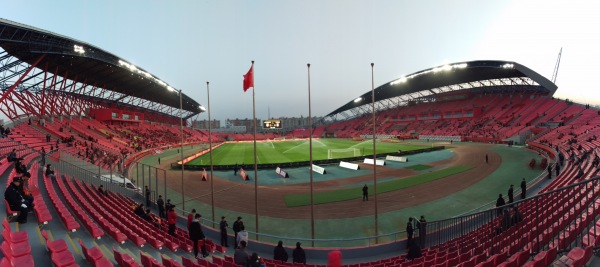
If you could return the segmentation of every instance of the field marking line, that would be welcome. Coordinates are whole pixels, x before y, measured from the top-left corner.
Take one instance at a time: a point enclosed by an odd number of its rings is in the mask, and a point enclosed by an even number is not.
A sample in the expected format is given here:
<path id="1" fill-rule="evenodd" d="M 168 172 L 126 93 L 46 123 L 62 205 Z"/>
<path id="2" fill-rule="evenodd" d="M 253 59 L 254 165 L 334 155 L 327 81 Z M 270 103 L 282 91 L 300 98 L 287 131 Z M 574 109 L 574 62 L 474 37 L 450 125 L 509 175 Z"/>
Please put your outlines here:
<path id="1" fill-rule="evenodd" d="M 307 141 L 305 141 L 301 143 L 281 153 L 284 154 L 303 145 L 306 144 Z"/>
<path id="2" fill-rule="evenodd" d="M 372 142 L 372 140 L 368 140 L 361 142 L 357 144 L 353 145 L 347 148 L 353 148 L 353 147 L 361 145 L 365 143 Z"/>

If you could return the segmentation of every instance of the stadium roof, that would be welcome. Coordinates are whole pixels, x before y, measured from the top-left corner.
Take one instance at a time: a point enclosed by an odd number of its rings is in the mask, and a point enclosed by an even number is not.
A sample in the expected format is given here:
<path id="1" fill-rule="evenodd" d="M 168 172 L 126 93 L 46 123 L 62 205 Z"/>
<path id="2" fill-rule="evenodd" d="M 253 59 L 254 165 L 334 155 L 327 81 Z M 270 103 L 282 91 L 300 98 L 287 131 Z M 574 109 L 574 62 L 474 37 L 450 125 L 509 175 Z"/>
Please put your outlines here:
<path id="1" fill-rule="evenodd" d="M 552 96 L 558 87 L 549 80 L 529 68 L 515 62 L 486 60 L 488 61 L 478 61 L 462 62 L 439 66 L 414 73 L 384 84 L 374 89 L 375 94 L 376 110 L 382 110 L 398 106 L 409 101 L 426 98 L 433 98 L 437 95 L 452 91 L 480 89 L 511 91 L 533 91 L 540 94 Z M 326 117 L 342 114 L 348 117 L 346 111 L 352 112 L 354 117 L 371 111 L 372 97 L 370 90 L 328 114 Z"/>
<path id="2" fill-rule="evenodd" d="M 0 51 L 0 61 L 10 57 L 16 57 L 21 63 L 34 64 L 48 72 L 63 77 L 68 74 L 67 78 L 76 83 L 84 83 L 113 92 L 112 97 L 106 99 L 122 106 L 135 106 L 142 109 L 161 112 L 180 108 L 179 90 L 174 88 L 156 76 L 143 69 L 117 56 L 90 44 L 68 37 L 4 19 L 0 19 L 0 46 L 4 51 Z M 183 94 L 182 101 L 183 116 L 187 118 L 204 111 L 203 107 L 193 99 Z M 41 82 L 27 84 L 23 90 L 39 91 L 47 88 L 40 88 Z M 0 83 L 0 89 L 6 90 L 7 81 L 3 80 Z M 98 95 L 83 94 L 87 97 L 105 97 Z M 158 106 L 164 107 L 161 109 L 154 108 Z"/>

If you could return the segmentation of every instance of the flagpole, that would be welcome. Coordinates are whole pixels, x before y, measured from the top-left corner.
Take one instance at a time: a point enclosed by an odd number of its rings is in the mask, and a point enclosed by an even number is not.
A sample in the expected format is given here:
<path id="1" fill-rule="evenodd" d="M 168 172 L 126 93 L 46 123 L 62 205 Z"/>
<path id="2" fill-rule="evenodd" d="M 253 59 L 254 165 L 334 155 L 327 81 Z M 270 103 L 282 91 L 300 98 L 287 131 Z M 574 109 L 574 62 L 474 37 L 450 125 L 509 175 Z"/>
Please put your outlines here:
<path id="1" fill-rule="evenodd" d="M 311 101 L 310 75 L 310 63 L 307 64 L 308 76 L 308 103 L 309 119 L 308 117 L 309 125 L 309 153 L 310 175 L 310 196 L 311 218 L 311 232 L 312 246 L 314 247 L 315 232 L 314 225 L 314 198 L 313 191 L 314 193 L 313 182 L 313 168 L 312 133 L 313 129 L 312 124 Z"/>
<path id="2" fill-rule="evenodd" d="M 214 193 L 213 172 L 213 167 L 212 146 L 211 121 L 210 100 L 210 96 L 209 83 L 208 81 L 206 82 L 207 86 L 207 99 L 208 117 L 208 121 L 209 143 L 209 150 L 210 170 L 210 174 L 211 196 L 211 205 L 212 217 L 213 227 L 215 226 L 214 223 L 216 221 L 215 216 L 215 204 Z"/>
<path id="3" fill-rule="evenodd" d="M 256 127 L 257 127 L 256 123 L 255 100 L 255 96 L 254 75 L 254 71 L 253 69 L 254 61 L 250 61 L 252 62 L 252 80 L 253 84 L 252 89 L 253 111 L 253 134 L 254 156 L 254 168 L 255 190 L 255 214 L 256 236 L 256 240 L 260 240 L 258 235 L 259 231 L 259 223 L 258 202 L 258 186 L 257 163 L 257 156 L 256 152 L 257 148 L 256 141 Z"/>
<path id="4" fill-rule="evenodd" d="M 373 134 L 372 138 L 373 142 L 373 169 L 374 191 L 374 195 L 373 193 L 375 208 L 374 216 L 375 230 L 375 243 L 378 243 L 378 209 L 377 186 L 377 175 L 376 171 L 377 167 L 376 160 L 376 114 L 375 105 L 374 82 L 374 63 L 371 63 L 372 81 L 372 110 L 373 130 Z"/>

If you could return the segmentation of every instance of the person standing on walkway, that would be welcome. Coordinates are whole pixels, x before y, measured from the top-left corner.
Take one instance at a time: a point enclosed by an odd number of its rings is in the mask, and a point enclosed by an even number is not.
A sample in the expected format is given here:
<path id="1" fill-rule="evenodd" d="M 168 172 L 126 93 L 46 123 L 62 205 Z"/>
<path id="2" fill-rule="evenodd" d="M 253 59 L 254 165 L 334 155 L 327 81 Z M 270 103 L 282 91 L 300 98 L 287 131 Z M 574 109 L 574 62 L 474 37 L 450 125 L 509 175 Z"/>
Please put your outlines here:
<path id="1" fill-rule="evenodd" d="M 221 217 L 220 228 L 221 242 L 221 246 L 228 247 L 228 241 L 227 230 L 228 224 L 225 216 L 223 216 Z"/>
<path id="2" fill-rule="evenodd" d="M 306 264 L 306 257 L 305 252 L 301 246 L 301 243 L 299 242 L 296 243 L 296 247 L 293 251 L 293 263 L 299 263 Z"/>
<path id="3" fill-rule="evenodd" d="M 363 201 L 368 201 L 368 188 L 367 184 L 365 184 L 362 189 L 363 197 Z"/>
<path id="4" fill-rule="evenodd" d="M 497 216 L 501 216 L 502 214 L 502 210 L 503 209 L 499 208 L 507 204 L 503 198 L 502 194 L 499 194 L 499 196 L 496 202 L 496 208 L 498 208 L 497 211 Z"/>
<path id="5" fill-rule="evenodd" d="M 161 218 L 165 218 L 165 204 L 163 198 L 162 200 L 162 195 L 159 195 L 157 202 L 159 214 L 160 219 Z"/>
<path id="6" fill-rule="evenodd" d="M 526 194 L 527 186 L 525 179 L 523 178 L 520 185 L 521 189 L 521 199 L 525 199 L 526 198 Z"/>
<path id="7" fill-rule="evenodd" d="M 204 240 L 205 236 L 202 230 L 200 222 L 201 215 L 199 214 L 195 214 L 194 218 L 191 223 L 189 229 L 189 234 L 191 241 L 192 239 L 193 247 L 193 251 L 195 258 L 198 258 L 198 244 L 200 240 Z M 201 247 L 202 257 L 207 257 L 208 255 L 204 241 Z"/>
<path id="8" fill-rule="evenodd" d="M 414 231 L 413 226 L 413 218 L 411 217 L 409 217 L 409 219 L 407 223 L 406 229 L 407 235 L 407 247 L 409 247 L 409 245 L 413 239 L 413 235 Z"/>
<path id="9" fill-rule="evenodd" d="M 151 196 L 151 192 L 149 188 L 147 187 L 149 186 L 145 186 L 145 190 L 146 206 L 149 207 L 150 207 L 151 203 L 150 196 Z"/>
<path id="10" fill-rule="evenodd" d="M 190 211 L 192 212 L 188 214 L 187 223 L 187 227 L 189 232 L 190 230 L 190 228 L 191 224 L 195 218 L 196 212 L 195 208 Z"/>
<path id="11" fill-rule="evenodd" d="M 242 219 L 242 217 L 238 217 L 236 221 L 234 223 L 232 229 L 233 227 L 234 235 L 234 243 L 236 246 L 237 249 L 237 243 L 238 245 L 237 238 L 238 234 L 244 226 Z"/>
<path id="12" fill-rule="evenodd" d="M 508 196 L 509 200 L 508 201 L 509 204 L 514 202 L 514 197 L 513 199 L 514 195 L 513 196 L 514 192 L 514 186 L 515 185 L 511 184 L 508 191 Z"/>
<path id="13" fill-rule="evenodd" d="M 485 155 L 485 159 L 486 165 L 489 161 L 488 160 L 488 154 Z"/>
<path id="14" fill-rule="evenodd" d="M 426 227 L 427 223 L 425 218 L 422 214 L 418 222 L 419 235 L 420 247 L 423 248 L 426 246 Z"/>
<path id="15" fill-rule="evenodd" d="M 177 219 L 177 215 L 173 206 L 168 211 L 167 217 L 168 229 L 168 233 L 173 236 L 175 236 L 175 232 Z"/>

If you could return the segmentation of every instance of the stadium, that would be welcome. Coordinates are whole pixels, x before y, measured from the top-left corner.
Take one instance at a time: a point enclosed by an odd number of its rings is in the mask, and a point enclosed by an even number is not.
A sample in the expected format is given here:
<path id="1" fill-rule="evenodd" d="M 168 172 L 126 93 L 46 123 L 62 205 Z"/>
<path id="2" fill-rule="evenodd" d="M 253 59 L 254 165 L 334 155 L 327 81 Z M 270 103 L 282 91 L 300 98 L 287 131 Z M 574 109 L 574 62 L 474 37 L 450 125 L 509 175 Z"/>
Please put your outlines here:
<path id="1" fill-rule="evenodd" d="M 286 132 L 269 130 L 270 124 L 257 134 L 224 133 L 195 129 L 190 121 L 210 109 L 141 67 L 87 42 L 0 18 L 1 111 L 10 121 L 2 125 L 0 177 L 9 190 L 24 175 L 15 162 L 22 163 L 31 176 L 22 195 L 35 199 L 22 209 L 5 196 L 6 217 L 3 222 L 2 266 L 116 266 L 236 266 L 233 247 L 220 243 L 219 221 L 222 215 L 229 219 L 228 240 L 233 240 L 232 222 L 240 215 L 249 233 L 249 250 L 260 254 L 265 267 L 296 266 L 327 266 L 328 253 L 338 249 L 344 256 L 344 266 L 534 266 L 594 264 L 594 253 L 600 244 L 597 170 L 600 158 L 597 154 L 600 111 L 589 106 L 553 97 L 558 86 L 535 71 L 514 61 L 485 60 L 456 62 L 413 72 L 365 92 L 305 128 Z M 207 238 L 202 243 L 211 256 L 195 259 L 187 225 L 191 208 L 202 214 L 201 223 Z M 295 242 L 301 242 L 309 260 L 305 263 L 274 261 L 271 250 L 282 239 L 291 253 Z M 174 204 L 178 215 L 174 232 L 158 218 L 158 195 Z M 146 218 L 134 214 L 134 208 L 141 202 L 151 209 Z M 405 248 L 417 245 L 422 255 L 413 259 Z M 416 230 L 406 233 L 407 222 Z M 496 205 L 498 193 L 505 204 Z M 55 170 L 55 179 L 46 170 Z M 510 197 L 505 194 L 513 184 Z"/>

